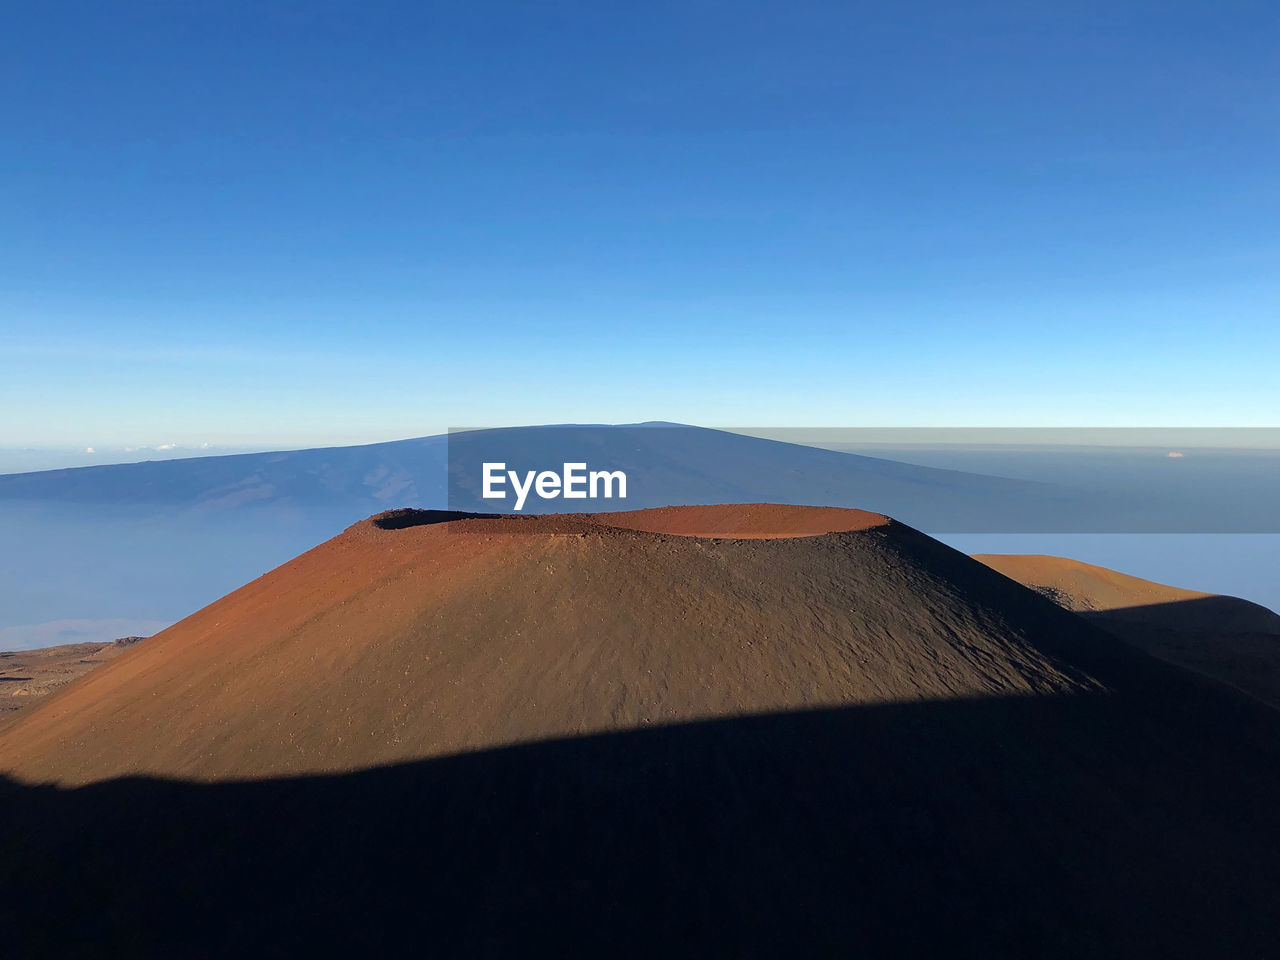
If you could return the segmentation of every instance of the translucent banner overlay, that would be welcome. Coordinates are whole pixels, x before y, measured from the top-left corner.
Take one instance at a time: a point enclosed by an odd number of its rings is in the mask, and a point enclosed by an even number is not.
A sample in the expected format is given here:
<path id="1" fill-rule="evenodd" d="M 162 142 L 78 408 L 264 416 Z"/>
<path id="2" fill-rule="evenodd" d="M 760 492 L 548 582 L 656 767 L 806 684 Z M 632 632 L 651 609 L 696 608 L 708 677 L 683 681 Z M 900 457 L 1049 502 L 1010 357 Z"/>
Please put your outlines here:
<path id="1" fill-rule="evenodd" d="M 1280 533 L 1280 428 L 838 428 L 774 427 L 718 429 L 668 424 L 636 424 L 452 429 L 447 438 L 447 507 L 453 511 L 526 515 L 634 510 L 673 505 L 764 502 L 860 508 L 886 514 L 928 533 Z"/>

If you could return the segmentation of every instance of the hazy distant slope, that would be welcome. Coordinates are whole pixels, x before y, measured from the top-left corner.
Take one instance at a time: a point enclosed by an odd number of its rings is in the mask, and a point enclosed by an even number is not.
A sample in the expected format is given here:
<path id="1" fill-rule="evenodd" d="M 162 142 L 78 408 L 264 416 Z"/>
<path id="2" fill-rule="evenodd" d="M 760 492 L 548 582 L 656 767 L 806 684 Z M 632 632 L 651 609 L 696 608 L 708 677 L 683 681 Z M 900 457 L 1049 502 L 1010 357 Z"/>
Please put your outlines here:
<path id="1" fill-rule="evenodd" d="M 0 499 L 122 506 L 195 506 L 217 509 L 276 504 L 309 505 L 400 504 L 444 494 L 445 436 L 367 445 L 205 457 L 62 469 L 0 476 Z"/>
<path id="2" fill-rule="evenodd" d="M 364 446 L 252 454 L 60 470 L 0 477 L 0 628 L 27 625 L 8 645 L 18 648 L 39 646 L 50 622 L 69 620 L 173 621 L 365 517 L 391 507 L 446 507 L 450 463 L 469 466 L 473 478 L 484 460 L 501 460 L 521 469 L 587 459 L 594 468 L 625 469 L 630 479 L 628 500 L 615 502 L 618 508 L 734 501 L 767 501 L 876 507 L 926 528 L 981 529 L 994 522 L 1041 524 L 1045 516 L 1062 517 L 1061 493 L 1041 485 L 914 466 L 692 427 L 638 425 L 622 427 L 528 427 L 463 433 Z M 502 503 L 479 499 L 476 486 L 463 483 L 452 489 L 453 507 L 501 512 Z M 563 499 L 528 503 L 527 512 L 601 507 Z"/>
<path id="3" fill-rule="evenodd" d="M 1037 521 L 1071 497 L 1048 485 L 924 467 L 702 428 L 668 424 L 616 426 L 583 425 L 501 428 L 369 445 L 79 468 L 0 476 L 0 501 L 36 501 L 121 507 L 189 507 L 207 511 L 267 507 L 340 508 L 354 511 L 350 519 L 392 506 L 471 509 L 505 512 L 512 505 L 480 498 L 479 464 L 499 460 L 521 469 L 559 468 L 566 461 L 588 461 L 592 468 L 626 471 L 629 497 L 620 507 L 646 508 L 674 503 L 771 502 L 876 506 L 921 526 L 954 529 L 985 528 L 993 523 Z M 525 512 L 552 512 L 599 508 L 563 500 L 547 503 L 531 500 Z M 459 483 L 456 467 L 466 465 L 469 476 Z"/>

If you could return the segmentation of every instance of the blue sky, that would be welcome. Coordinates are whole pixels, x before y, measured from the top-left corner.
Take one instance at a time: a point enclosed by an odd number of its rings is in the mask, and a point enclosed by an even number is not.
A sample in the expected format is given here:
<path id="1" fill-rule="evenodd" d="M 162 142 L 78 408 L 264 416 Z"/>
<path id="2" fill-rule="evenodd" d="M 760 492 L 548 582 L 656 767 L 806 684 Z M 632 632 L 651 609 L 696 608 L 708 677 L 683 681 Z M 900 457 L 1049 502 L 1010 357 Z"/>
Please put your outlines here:
<path id="1" fill-rule="evenodd" d="M 1275 425 L 1280 403 L 1280 165 L 1280 6 L 1264 3 L 376 3 L 158 2 L 7 4 L 0 23 L 0 446 L 292 445 L 370 441 L 438 432 L 452 425 L 662 419 L 718 425 Z"/>

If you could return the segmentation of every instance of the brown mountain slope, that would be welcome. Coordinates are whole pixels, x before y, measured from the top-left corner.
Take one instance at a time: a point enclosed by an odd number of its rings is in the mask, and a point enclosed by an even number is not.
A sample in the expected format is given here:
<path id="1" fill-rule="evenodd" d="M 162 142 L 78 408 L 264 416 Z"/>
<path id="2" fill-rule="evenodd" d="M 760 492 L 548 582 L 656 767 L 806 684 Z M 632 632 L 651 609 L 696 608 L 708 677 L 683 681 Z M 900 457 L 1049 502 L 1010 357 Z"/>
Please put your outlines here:
<path id="1" fill-rule="evenodd" d="M 113 659 L 134 643 L 145 638 L 127 637 L 108 642 L 66 644 L 38 649 L 0 652 L 0 718 L 25 707 L 30 707 L 56 690 Z"/>
<path id="2" fill-rule="evenodd" d="M 1172 587 L 1070 559 L 1039 555 L 978 555 L 974 558 L 1132 643 L 1163 659 L 1202 672 L 1280 707 L 1280 615 L 1260 605 L 1238 598 Z"/>
<path id="3" fill-rule="evenodd" d="M 209 779 L 346 770 L 543 738 L 766 711 L 928 699 L 1101 690 L 1086 649 L 1074 665 L 1062 659 L 1063 644 L 1098 647 L 1100 640 L 1071 617 L 924 536 L 871 513 L 758 507 L 692 508 L 619 517 L 621 523 L 727 530 L 738 518 L 758 539 L 706 540 L 618 528 L 608 515 L 597 518 L 476 518 L 404 526 L 406 514 L 365 522 L 213 604 L 0 730 L 0 765 L 22 778 L 77 783 L 135 772 Z M 796 534 L 839 527 L 850 531 L 797 540 Z"/>
<path id="4" fill-rule="evenodd" d="M 298 956 L 847 957 L 1273 957 L 1279 941 L 1280 714 L 1226 687 L 1148 656 L 972 559 L 884 517 L 754 505 L 579 518 L 468 518 L 400 511 L 364 522 L 160 634 L 0 728 L 0 918 L 6 949 L 18 956 Z M 715 540 L 677 534 L 736 531 L 753 537 Z"/>

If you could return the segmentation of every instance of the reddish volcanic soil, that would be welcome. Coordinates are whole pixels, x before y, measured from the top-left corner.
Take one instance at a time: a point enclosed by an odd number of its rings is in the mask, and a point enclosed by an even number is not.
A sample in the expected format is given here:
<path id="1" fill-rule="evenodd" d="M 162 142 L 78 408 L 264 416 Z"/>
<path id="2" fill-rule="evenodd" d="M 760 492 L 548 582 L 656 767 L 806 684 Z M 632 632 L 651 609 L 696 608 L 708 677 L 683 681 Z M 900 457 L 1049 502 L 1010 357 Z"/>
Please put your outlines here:
<path id="1" fill-rule="evenodd" d="M 678 508 L 613 516 L 473 518 L 384 529 L 407 522 L 405 514 L 366 521 L 188 618 L 0 730 L 2 768 L 22 779 L 76 783 L 135 773 L 211 779 L 347 770 L 531 740 L 767 711 L 929 699 L 1082 692 L 1103 690 L 1088 665 L 1115 645 L 1004 579 L 913 531 L 862 511 L 755 506 Z M 745 529 L 751 539 L 709 540 L 636 531 L 638 524 L 676 531 Z M 1084 649 L 1077 665 L 1063 661 L 1059 644 L 1074 633 Z M 983 582 L 981 595 L 964 589 L 973 578 Z"/>
<path id="2" fill-rule="evenodd" d="M 370 519 L 214 603 L 0 725 L 0 924 L 14 956 L 272 956 L 617 957 L 1272 957 L 1280 940 L 1280 822 L 1280 713 L 1220 683 L 1149 656 L 986 566 L 894 521 L 858 511 L 753 505 L 679 508 L 619 515 L 494 518 L 399 510 Z"/>
<path id="3" fill-rule="evenodd" d="M 70 644 L 32 650 L 0 652 L 0 718 L 35 703 L 56 690 L 118 656 L 126 647 L 143 638 L 129 637 L 111 642 Z"/>
<path id="4" fill-rule="evenodd" d="M 1099 626 L 1165 660 L 1200 671 L 1280 707 L 1280 616 L 1265 607 L 1242 599 L 1172 587 L 1070 559 L 1039 555 L 975 555 L 975 559 L 1085 617 Z"/>
<path id="5" fill-rule="evenodd" d="M 890 519 L 880 514 L 852 509 L 771 504 L 724 504 L 705 506 L 685 506 L 600 514 L 593 518 L 607 525 L 649 532 L 712 538 L 736 538 L 740 539 L 801 537 L 869 529 L 890 524 Z"/>

